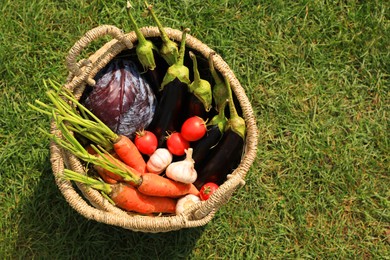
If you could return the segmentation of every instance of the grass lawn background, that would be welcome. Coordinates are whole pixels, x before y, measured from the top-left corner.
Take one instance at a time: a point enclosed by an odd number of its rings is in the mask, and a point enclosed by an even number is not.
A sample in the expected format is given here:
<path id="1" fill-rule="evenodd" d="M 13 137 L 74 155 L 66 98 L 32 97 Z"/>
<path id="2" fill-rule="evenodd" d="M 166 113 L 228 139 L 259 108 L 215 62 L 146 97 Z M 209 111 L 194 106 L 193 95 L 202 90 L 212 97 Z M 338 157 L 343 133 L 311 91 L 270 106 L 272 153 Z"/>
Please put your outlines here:
<path id="1" fill-rule="evenodd" d="M 388 1 L 268 1 L 220 1 L 212 0 L 154 1 L 156 12 L 164 25 L 174 28 L 189 27 L 192 34 L 218 52 L 231 67 L 245 89 L 255 111 L 260 134 L 257 158 L 248 175 L 246 183 L 218 213 L 212 221 L 204 227 L 157 234 L 138 233 L 86 220 L 68 205 L 56 187 L 51 172 L 47 138 L 37 131 L 38 127 L 47 128 L 50 120 L 28 109 L 27 103 L 35 99 L 46 100 L 42 81 L 49 78 L 64 83 L 67 73 L 64 63 L 68 50 L 88 30 L 102 24 L 116 25 L 126 31 L 132 30 L 125 11 L 125 1 L 85 0 L 58 1 L 54 0 L 2 0 L 0 4 L 0 194 L 0 258 L 57 258 L 199 259 L 314 258 L 389 258 L 390 231 L 389 190 L 389 141 L 390 5 Z M 135 18 L 140 26 L 153 25 L 152 19 L 142 17 L 143 1 L 132 1 Z M 86 57 L 108 40 L 107 38 L 93 44 L 82 54 Z"/>

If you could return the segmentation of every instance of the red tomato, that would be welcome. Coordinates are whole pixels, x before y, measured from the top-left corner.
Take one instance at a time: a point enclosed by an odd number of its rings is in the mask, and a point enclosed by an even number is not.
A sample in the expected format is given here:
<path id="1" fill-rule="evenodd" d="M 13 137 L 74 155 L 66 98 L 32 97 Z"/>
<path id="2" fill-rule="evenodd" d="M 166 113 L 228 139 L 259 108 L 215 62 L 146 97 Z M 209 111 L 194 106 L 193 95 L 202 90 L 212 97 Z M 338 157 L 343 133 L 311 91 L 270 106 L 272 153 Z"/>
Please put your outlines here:
<path id="1" fill-rule="evenodd" d="M 199 196 L 203 201 L 208 199 L 217 189 L 219 186 L 217 184 L 210 182 L 203 185 L 200 190 Z"/>
<path id="2" fill-rule="evenodd" d="M 176 132 L 175 132 L 171 134 L 170 134 L 167 139 L 167 147 L 170 152 L 175 155 L 180 156 L 181 156 L 185 154 L 185 150 L 189 148 L 190 147 L 189 142 L 185 139 L 183 137 L 180 133 Z"/>
<path id="3" fill-rule="evenodd" d="M 154 133 L 151 132 L 146 130 L 142 130 L 144 131 L 137 132 L 136 135 L 134 143 L 140 152 L 146 155 L 150 155 L 154 153 L 154 152 L 157 148 L 158 144 L 158 142 L 157 138 Z"/>
<path id="4" fill-rule="evenodd" d="M 193 117 L 188 118 L 183 124 L 181 128 L 181 133 L 184 138 L 189 141 L 196 141 L 200 139 L 206 134 L 207 130 L 206 124 L 204 120 L 201 118 L 197 116 L 193 116 Z"/>

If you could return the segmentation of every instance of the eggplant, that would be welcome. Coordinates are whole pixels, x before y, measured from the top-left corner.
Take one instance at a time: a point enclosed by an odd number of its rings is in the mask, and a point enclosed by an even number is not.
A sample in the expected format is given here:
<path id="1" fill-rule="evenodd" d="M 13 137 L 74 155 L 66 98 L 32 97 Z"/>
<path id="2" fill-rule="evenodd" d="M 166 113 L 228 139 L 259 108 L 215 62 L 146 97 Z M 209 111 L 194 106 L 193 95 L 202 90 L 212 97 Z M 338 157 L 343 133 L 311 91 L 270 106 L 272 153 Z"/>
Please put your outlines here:
<path id="1" fill-rule="evenodd" d="M 162 93 L 160 93 L 160 99 L 158 103 L 154 117 L 148 129 L 152 131 L 156 136 L 158 140 L 159 147 L 161 147 L 165 140 L 166 133 L 175 131 L 179 126 L 179 118 L 182 105 L 182 101 L 185 94 L 185 88 L 188 86 L 177 78 L 176 77 L 173 81 L 166 85 Z"/>
<path id="2" fill-rule="evenodd" d="M 224 133 L 222 138 L 208 158 L 204 165 L 197 170 L 198 178 L 194 184 L 199 190 L 206 182 L 213 182 L 220 185 L 226 180 L 227 175 L 231 173 L 239 164 L 242 156 L 246 131 L 246 127 L 244 119 L 238 115 L 237 111 L 234 104 L 232 92 L 227 78 L 225 78 L 225 86 L 226 86 L 229 99 L 228 100 L 230 116 Z M 220 109 L 224 109 L 221 105 Z"/>
<path id="3" fill-rule="evenodd" d="M 208 162 L 202 169 L 197 169 L 198 177 L 194 184 L 199 190 L 205 183 L 209 182 L 213 182 L 220 185 L 226 180 L 226 176 L 238 165 L 241 159 L 243 149 L 244 141 L 242 137 L 235 132 L 230 129 L 224 132 L 224 134 L 221 140 L 215 149 Z"/>
<path id="4" fill-rule="evenodd" d="M 189 76 L 189 69 L 183 65 L 184 60 L 186 33 L 190 30 L 186 28 L 183 32 L 181 41 L 179 57 L 176 63 L 169 67 L 161 85 L 160 92 L 161 97 L 159 101 L 152 121 L 148 129 L 149 130 L 155 133 L 158 140 L 158 146 L 162 147 L 165 142 L 167 132 L 178 131 L 180 124 L 180 120 L 179 120 L 182 107 L 182 102 L 186 93 L 190 83 Z"/>
<path id="5" fill-rule="evenodd" d="M 198 141 L 194 142 L 192 146 L 193 148 L 193 154 L 192 156 L 195 163 L 195 169 L 198 170 L 202 167 L 206 158 L 208 158 L 210 154 L 217 145 L 222 137 L 226 127 L 227 119 L 225 116 L 224 109 L 221 109 L 219 114 L 215 115 L 207 125 L 207 131 L 204 137 L 203 137 Z"/>

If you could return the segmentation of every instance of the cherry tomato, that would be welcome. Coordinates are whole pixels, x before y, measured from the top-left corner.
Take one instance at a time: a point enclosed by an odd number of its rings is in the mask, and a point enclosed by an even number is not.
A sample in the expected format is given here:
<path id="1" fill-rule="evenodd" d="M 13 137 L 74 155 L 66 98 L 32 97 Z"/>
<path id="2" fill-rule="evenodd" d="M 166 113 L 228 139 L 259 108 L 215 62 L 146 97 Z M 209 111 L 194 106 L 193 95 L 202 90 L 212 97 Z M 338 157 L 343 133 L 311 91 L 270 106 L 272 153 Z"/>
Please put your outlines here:
<path id="1" fill-rule="evenodd" d="M 179 132 L 175 132 L 171 134 L 170 134 L 167 139 L 167 147 L 170 152 L 175 155 L 180 156 L 184 155 L 185 154 L 185 150 L 189 148 L 190 147 L 189 142 L 185 139 L 183 137 Z"/>
<path id="2" fill-rule="evenodd" d="M 183 124 L 181 128 L 181 133 L 184 138 L 189 141 L 196 141 L 200 139 L 206 134 L 207 130 L 206 124 L 204 120 L 201 118 L 197 116 L 193 116 L 193 117 L 188 118 Z"/>
<path id="3" fill-rule="evenodd" d="M 199 196 L 203 201 L 206 200 L 216 191 L 219 186 L 216 184 L 212 182 L 210 182 L 203 185 L 200 190 Z"/>
<path id="4" fill-rule="evenodd" d="M 154 152 L 157 148 L 158 144 L 158 142 L 157 138 L 153 132 L 145 130 L 136 133 L 135 141 L 134 142 L 136 146 L 140 152 L 146 155 L 150 155 L 154 153 Z"/>

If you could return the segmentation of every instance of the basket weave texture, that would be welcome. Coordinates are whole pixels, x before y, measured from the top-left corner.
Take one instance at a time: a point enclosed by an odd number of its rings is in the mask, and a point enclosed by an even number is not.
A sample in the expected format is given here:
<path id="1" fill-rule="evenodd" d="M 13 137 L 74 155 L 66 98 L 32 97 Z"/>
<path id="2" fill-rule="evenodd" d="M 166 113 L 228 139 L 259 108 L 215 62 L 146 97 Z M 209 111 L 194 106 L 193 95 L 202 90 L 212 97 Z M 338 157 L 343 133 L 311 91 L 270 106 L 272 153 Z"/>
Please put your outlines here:
<path id="1" fill-rule="evenodd" d="M 217 53 L 213 58 L 215 69 L 229 79 L 232 90 L 239 102 L 247 128 L 244 151 L 240 164 L 212 196 L 206 201 L 196 204 L 179 215 L 171 216 L 147 216 L 126 212 L 114 206 L 97 191 L 77 182 L 77 189 L 81 191 L 82 195 L 77 191 L 75 186 L 70 181 L 63 179 L 63 169 L 67 168 L 77 172 L 85 174 L 85 169 L 82 163 L 72 154 L 64 150 L 54 142 L 50 142 L 50 159 L 56 183 L 67 202 L 80 214 L 89 219 L 135 231 L 156 233 L 165 232 L 186 228 L 202 226 L 208 223 L 214 216 L 219 208 L 228 202 L 235 190 L 245 184 L 245 177 L 256 156 L 258 133 L 253 110 L 244 90 L 230 68 Z M 125 34 L 115 26 L 107 25 L 102 25 L 87 32 L 70 50 L 66 62 L 69 74 L 65 87 L 71 90 L 79 99 L 87 84 L 94 84 L 94 75 L 123 50 L 135 48 L 133 44 L 137 41 L 136 33 L 132 32 Z M 76 61 L 81 52 L 93 41 L 108 34 L 114 38 L 104 45 L 87 59 Z M 214 51 L 193 36 L 187 34 L 186 41 L 186 47 L 197 51 L 206 58 Z M 157 27 L 145 27 L 140 29 L 146 38 L 159 37 L 160 33 Z M 169 37 L 176 42 L 180 42 L 182 35 L 181 31 L 169 28 L 165 28 Z M 61 138 L 61 134 L 53 121 L 51 127 L 51 132 Z"/>

